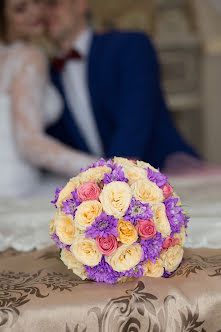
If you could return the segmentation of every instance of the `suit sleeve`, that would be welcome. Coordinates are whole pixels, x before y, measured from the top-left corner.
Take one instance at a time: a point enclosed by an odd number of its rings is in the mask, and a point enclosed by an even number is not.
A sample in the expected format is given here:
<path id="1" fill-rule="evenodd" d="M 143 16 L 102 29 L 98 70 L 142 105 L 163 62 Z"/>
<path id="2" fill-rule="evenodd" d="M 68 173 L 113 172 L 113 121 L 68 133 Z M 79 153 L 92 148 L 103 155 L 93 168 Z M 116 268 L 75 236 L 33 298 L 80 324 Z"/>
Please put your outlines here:
<path id="1" fill-rule="evenodd" d="M 116 111 L 114 110 L 116 126 L 108 153 L 108 157 L 112 157 L 113 155 L 142 158 L 150 143 L 151 132 L 153 127 L 153 123 L 154 113 L 157 106 L 157 96 L 159 84 L 158 65 L 156 56 L 153 47 L 145 35 L 137 34 L 128 37 L 127 43 L 122 43 L 121 52 L 121 56 L 119 64 L 119 100 Z"/>

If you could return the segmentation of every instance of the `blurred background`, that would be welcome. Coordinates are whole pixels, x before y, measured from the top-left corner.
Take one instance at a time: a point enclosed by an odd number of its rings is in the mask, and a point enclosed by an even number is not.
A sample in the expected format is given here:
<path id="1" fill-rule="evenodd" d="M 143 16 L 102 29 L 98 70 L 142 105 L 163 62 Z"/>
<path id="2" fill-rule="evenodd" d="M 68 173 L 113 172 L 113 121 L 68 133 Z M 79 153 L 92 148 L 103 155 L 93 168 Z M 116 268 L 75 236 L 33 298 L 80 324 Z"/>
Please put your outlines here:
<path id="1" fill-rule="evenodd" d="M 116 1 L 90 0 L 91 4 L 93 20 L 96 28 L 102 30 L 112 28 L 137 30 L 145 32 L 151 37 L 157 50 L 161 65 L 163 85 L 169 105 L 177 126 L 188 142 L 192 144 L 203 157 L 210 162 L 221 163 L 221 150 L 219 146 L 221 142 L 221 132 L 220 128 L 221 122 L 221 7 L 220 0 L 120 0 Z"/>
<path id="2" fill-rule="evenodd" d="M 147 33 L 151 38 L 155 46 L 161 64 L 162 82 L 168 105 L 179 130 L 190 144 L 197 150 L 199 154 L 211 163 L 221 164 L 221 22 L 221 0 L 90 0 L 91 8 L 91 20 L 96 29 L 102 31 L 114 28 L 125 30 L 137 30 Z M 49 192 L 52 199 L 55 186 L 65 185 L 67 178 L 62 177 L 60 181 L 56 173 L 56 178 L 42 181 L 42 188 L 37 186 L 40 181 L 37 179 L 30 194 L 20 201 L 16 199 L 0 198 L 0 251 L 12 246 L 18 250 L 30 250 L 35 247 L 40 248 L 51 244 L 48 234 L 47 223 L 52 215 L 52 208 L 49 204 Z M 221 210 L 220 198 L 221 178 L 215 177 L 194 177 L 171 179 L 171 183 L 182 198 L 192 218 L 191 226 L 189 231 L 188 246 L 203 247 L 220 247 L 220 234 Z M 3 178 L 7 172 L 6 166 L 1 175 L 0 184 L 4 183 Z M 75 155 L 70 153 L 70 161 L 75 161 Z M 25 182 L 21 177 L 22 185 L 27 181 L 25 173 Z M 37 162 L 33 166 L 34 171 L 38 166 Z M 49 170 L 53 163 L 49 160 Z M 67 176 L 64 169 L 63 175 Z M 44 195 L 48 195 L 46 200 Z"/>

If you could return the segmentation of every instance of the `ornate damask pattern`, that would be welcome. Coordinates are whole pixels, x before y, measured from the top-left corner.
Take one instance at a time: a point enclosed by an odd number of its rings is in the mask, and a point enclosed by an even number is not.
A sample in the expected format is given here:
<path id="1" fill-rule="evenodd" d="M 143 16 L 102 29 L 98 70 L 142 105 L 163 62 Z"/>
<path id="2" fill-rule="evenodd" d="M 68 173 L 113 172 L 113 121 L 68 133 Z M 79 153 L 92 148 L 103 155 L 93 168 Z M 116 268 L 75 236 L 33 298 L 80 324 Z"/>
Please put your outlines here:
<path id="1" fill-rule="evenodd" d="M 174 274 L 169 277 L 173 277 L 178 276 L 185 276 L 187 279 L 191 273 L 196 274 L 201 271 L 202 271 L 206 272 L 209 277 L 214 277 L 221 276 L 221 256 L 219 255 L 208 257 L 203 257 L 199 255 L 193 255 L 193 256 L 185 258 L 182 265 L 180 267 Z"/>
<path id="2" fill-rule="evenodd" d="M 167 279 L 155 279 L 145 278 L 129 283 L 112 286 L 115 296 L 105 284 L 91 286 L 95 284 L 85 281 L 78 281 L 78 277 L 68 271 L 59 260 L 59 254 L 55 248 L 49 248 L 44 250 L 18 254 L 14 252 L 5 253 L 0 255 L 0 331 L 11 330 L 17 332 L 17 325 L 21 326 L 23 317 L 27 317 L 27 309 L 32 308 L 34 313 L 39 306 L 45 310 L 45 315 L 52 310 L 49 303 L 56 304 L 57 309 L 61 306 L 60 302 L 61 298 L 64 304 L 67 299 L 71 303 L 74 298 L 73 307 L 68 308 L 74 311 L 69 320 L 61 315 L 63 332 L 139 332 L 172 332 L 212 332 L 208 328 L 213 322 L 214 313 L 210 310 L 217 311 L 218 319 L 212 331 L 221 332 L 221 318 L 219 314 L 221 307 L 220 283 L 221 279 L 221 251 L 186 250 L 184 259 L 182 264 L 173 276 Z M 81 300 L 81 306 L 76 313 L 76 303 Z M 94 301 L 89 301 L 88 292 Z M 212 302 L 207 304 L 207 295 Z M 48 331 L 52 329 L 50 319 Z M 206 284 L 207 293 L 203 293 Z M 23 332 L 29 331 L 29 326 Z M 200 299 L 199 294 L 203 294 Z"/>
<path id="3" fill-rule="evenodd" d="M 88 312 L 88 316 L 92 314 L 96 316 L 98 324 L 97 332 L 111 332 L 115 331 L 124 332 L 138 332 L 142 331 L 149 332 L 162 332 L 166 331 L 183 332 L 206 332 L 203 328 L 204 321 L 200 320 L 199 309 L 197 305 L 193 312 L 187 305 L 182 312 L 179 309 L 178 314 L 173 316 L 173 326 L 169 320 L 169 305 L 172 300 L 176 305 L 176 297 L 169 295 L 164 298 L 161 307 L 157 302 L 159 299 L 154 295 L 150 293 L 144 292 L 145 286 L 143 282 L 139 281 L 135 289 L 126 291 L 126 295 L 118 298 L 112 299 L 106 305 L 102 311 L 99 307 L 92 307 Z M 65 332 L 89 332 L 91 328 L 86 325 L 86 323 L 77 324 L 73 329 L 67 324 Z M 171 329 L 170 331 L 170 327 L 174 326 L 177 330 Z"/>
<path id="4" fill-rule="evenodd" d="M 35 273 L 26 273 L 4 272 L 0 273 L 0 327 L 6 324 L 14 325 L 20 314 L 19 308 L 29 302 L 33 296 L 37 297 L 42 299 L 48 297 L 52 292 L 56 290 L 63 291 L 71 291 L 73 287 L 75 287 L 80 283 L 75 281 L 69 276 L 58 273 L 48 273 L 41 270 Z M 42 294 L 39 288 L 42 285 L 46 287 L 46 289 L 50 289 L 50 292 L 46 291 Z"/>
<path id="5" fill-rule="evenodd" d="M 2 252 L 0 252 L 0 258 L 9 257 L 18 256 L 22 254 L 22 252 L 17 251 L 14 249 L 10 248 Z"/>
<path id="6" fill-rule="evenodd" d="M 53 249 L 55 248 L 48 250 L 44 253 L 44 254 L 37 258 L 39 259 L 42 260 L 40 259 L 47 260 L 55 259 L 58 260 L 60 263 L 60 258 L 58 252 Z"/>

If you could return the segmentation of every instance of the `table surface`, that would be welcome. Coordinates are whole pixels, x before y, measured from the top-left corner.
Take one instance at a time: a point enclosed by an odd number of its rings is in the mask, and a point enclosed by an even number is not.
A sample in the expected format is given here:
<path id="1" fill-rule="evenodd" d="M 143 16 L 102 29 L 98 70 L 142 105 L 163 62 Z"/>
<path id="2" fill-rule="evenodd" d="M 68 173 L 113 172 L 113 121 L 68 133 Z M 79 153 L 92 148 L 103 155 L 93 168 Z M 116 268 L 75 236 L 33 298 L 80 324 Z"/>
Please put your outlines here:
<path id="1" fill-rule="evenodd" d="M 160 331 L 171 332 L 175 331 L 220 332 L 221 326 L 221 210 L 221 177 L 169 179 L 181 197 L 185 208 L 191 215 L 184 261 L 173 277 L 167 279 L 161 278 L 142 278 L 125 284 L 111 285 L 82 281 L 64 266 L 60 260 L 56 248 L 52 246 L 48 234 L 48 222 L 55 212 L 48 202 L 52 199 L 48 197 L 23 200 L 2 200 L 0 204 L 0 251 L 10 246 L 15 248 L 0 252 L 0 331 L 21 332 L 57 331 L 72 332 L 95 332 Z M 35 247 L 39 249 L 26 252 L 20 252 L 17 250 L 31 250 Z M 208 247 L 204 249 L 197 249 L 201 247 Z"/>
<path id="2" fill-rule="evenodd" d="M 186 249 L 183 263 L 172 278 L 142 278 L 124 284 L 110 285 L 79 280 L 72 272 L 67 270 L 63 263 L 59 260 L 56 248 L 51 247 L 43 250 L 37 250 L 30 253 L 21 253 L 11 250 L 0 254 L 0 331 L 21 332 L 51 332 L 113 332 L 126 331 L 141 332 L 154 331 L 177 332 L 181 331 L 212 332 L 221 331 L 221 249 Z"/>

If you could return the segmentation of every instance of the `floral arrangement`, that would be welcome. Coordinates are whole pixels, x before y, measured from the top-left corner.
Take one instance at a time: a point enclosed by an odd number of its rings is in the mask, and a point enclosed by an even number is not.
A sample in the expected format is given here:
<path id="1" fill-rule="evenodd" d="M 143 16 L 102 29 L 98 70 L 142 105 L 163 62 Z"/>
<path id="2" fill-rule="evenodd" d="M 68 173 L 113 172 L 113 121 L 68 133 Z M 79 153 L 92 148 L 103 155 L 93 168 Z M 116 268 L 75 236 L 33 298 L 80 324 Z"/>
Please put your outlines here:
<path id="1" fill-rule="evenodd" d="M 91 166 L 84 170 L 82 169 L 79 175 L 71 179 L 63 189 L 56 189 L 55 199 L 52 203 L 56 206 L 57 210 L 55 216 L 50 223 L 50 236 L 60 250 L 60 257 L 64 264 L 83 280 L 88 279 L 112 284 L 125 281 L 143 276 L 156 277 L 167 277 L 179 267 L 183 257 L 183 247 L 185 242 L 187 225 L 189 220 L 188 216 L 182 209 L 180 200 L 168 182 L 168 177 L 147 163 L 140 161 L 135 161 L 116 157 L 107 161 L 100 159 Z"/>

